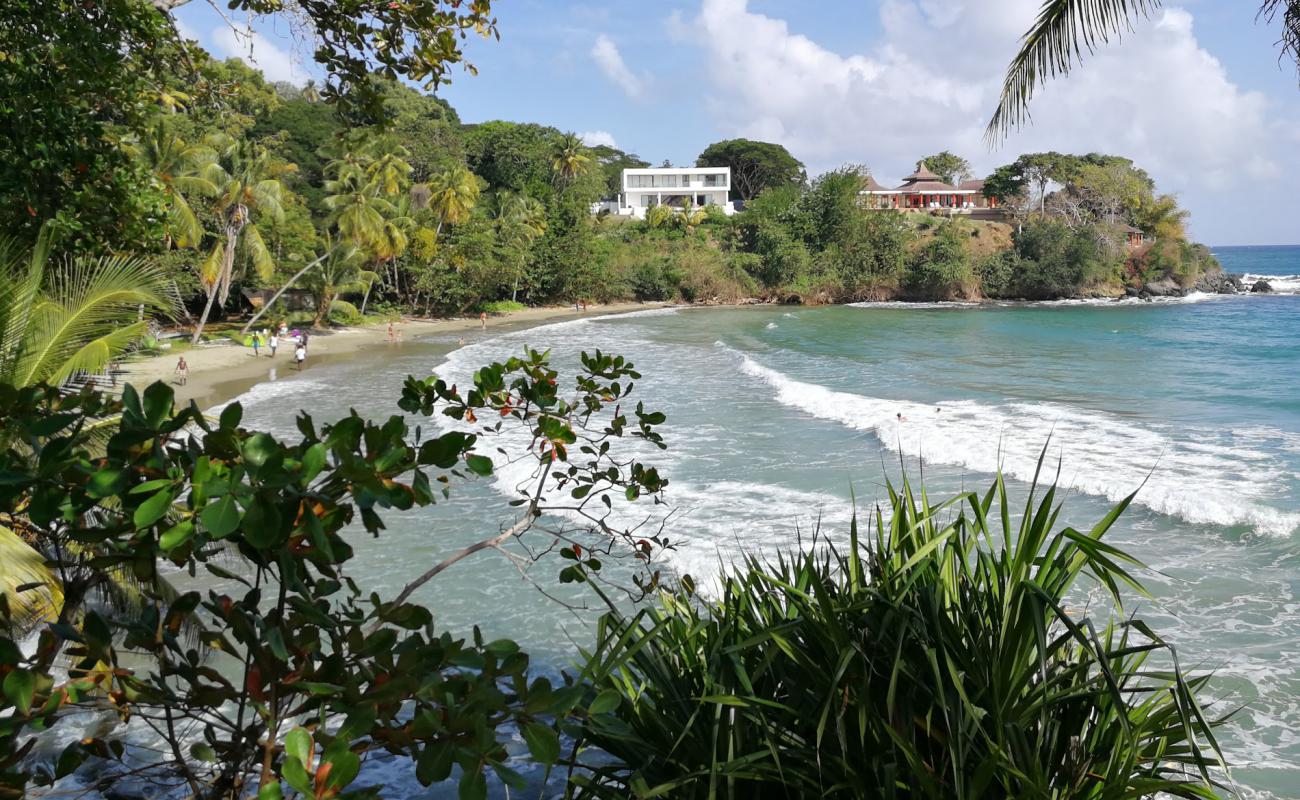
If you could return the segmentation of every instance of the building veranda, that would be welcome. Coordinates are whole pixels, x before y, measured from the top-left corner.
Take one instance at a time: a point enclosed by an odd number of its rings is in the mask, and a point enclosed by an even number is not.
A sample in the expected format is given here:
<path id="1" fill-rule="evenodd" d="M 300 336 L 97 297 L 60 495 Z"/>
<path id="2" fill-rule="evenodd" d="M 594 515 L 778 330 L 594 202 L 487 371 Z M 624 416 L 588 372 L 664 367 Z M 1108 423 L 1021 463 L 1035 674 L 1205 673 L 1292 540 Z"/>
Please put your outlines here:
<path id="1" fill-rule="evenodd" d="M 886 188 L 869 175 L 864 181 L 864 187 L 858 192 L 864 207 L 870 209 L 925 211 L 945 210 L 951 213 L 969 213 L 981 209 L 994 209 L 998 207 L 997 198 L 984 195 L 984 180 L 968 180 L 955 187 L 944 183 L 941 178 L 922 165 L 896 188 Z"/>

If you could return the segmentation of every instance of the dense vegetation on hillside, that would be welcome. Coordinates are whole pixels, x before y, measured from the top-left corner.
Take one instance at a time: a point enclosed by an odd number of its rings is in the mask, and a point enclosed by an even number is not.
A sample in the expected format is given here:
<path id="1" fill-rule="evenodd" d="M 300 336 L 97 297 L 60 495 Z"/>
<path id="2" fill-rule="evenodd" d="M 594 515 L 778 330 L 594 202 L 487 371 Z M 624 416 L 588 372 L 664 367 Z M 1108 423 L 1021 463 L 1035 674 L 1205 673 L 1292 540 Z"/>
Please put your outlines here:
<path id="1" fill-rule="evenodd" d="M 535 304 L 625 300 L 732 301 L 747 298 L 825 302 L 861 299 L 1048 298 L 1081 294 L 1118 295 L 1127 287 L 1167 279 L 1186 288 L 1214 264 L 1206 251 L 1186 242 L 1182 211 L 1130 162 L 1114 156 L 1033 154 L 995 172 L 987 184 L 1008 212 L 1005 223 L 861 209 L 856 194 L 868 170 L 854 164 L 809 180 L 801 163 L 779 145 L 736 139 L 706 146 L 697 163 L 732 166 L 744 211 L 729 218 L 716 209 L 661 209 L 642 221 L 590 213 L 591 203 L 617 194 L 622 169 L 648 162 L 608 146 L 592 147 L 552 127 L 501 121 L 465 125 L 447 103 L 394 82 L 373 77 L 370 90 L 383 101 L 380 122 L 324 102 L 314 88 L 272 84 L 237 60 L 217 61 L 191 47 L 183 68 L 161 73 L 164 85 L 128 83 L 131 112 L 99 123 L 117 147 L 98 156 L 114 179 L 89 195 L 77 191 L 38 200 L 49 187 L 46 171 L 10 175 L 0 192 L 12 232 L 30 237 L 41 219 L 54 219 L 68 248 L 146 254 L 163 262 L 195 327 L 247 309 L 244 292 L 293 286 L 315 322 L 355 320 L 364 311 L 440 314 L 464 312 L 501 300 Z M 954 182 L 971 174 L 965 160 L 946 151 L 920 161 Z M 1155 240 L 1136 250 L 1125 245 L 1125 225 L 1137 225 Z"/>

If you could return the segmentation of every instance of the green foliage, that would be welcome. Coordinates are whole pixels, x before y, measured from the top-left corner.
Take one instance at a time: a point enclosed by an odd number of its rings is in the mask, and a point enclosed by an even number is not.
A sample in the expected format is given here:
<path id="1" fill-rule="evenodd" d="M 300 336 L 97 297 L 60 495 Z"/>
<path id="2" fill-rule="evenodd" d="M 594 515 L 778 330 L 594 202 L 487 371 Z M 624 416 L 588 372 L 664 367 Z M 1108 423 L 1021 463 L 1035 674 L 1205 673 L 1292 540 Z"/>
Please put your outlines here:
<path id="1" fill-rule="evenodd" d="M 1072 229 L 1060 221 L 1044 220 L 1027 223 L 1015 239 L 1015 251 L 1019 258 L 1011 290 L 1013 296 L 1029 299 L 1049 299 L 1072 295 L 1079 287 L 1114 277 L 1119 269 L 1119 258 L 1108 256 L 1092 229 Z"/>
<path id="2" fill-rule="evenodd" d="M 0 8 L 0 234 L 33 240 L 42 224 L 55 219 L 71 233 L 67 243 L 75 249 L 96 250 L 155 246 L 161 239 L 162 200 L 140 168 L 119 147 L 122 131 L 141 127 L 153 101 L 152 87 L 172 52 L 162 46 L 169 30 L 162 17 L 144 0 L 105 0 L 87 5 L 77 0 L 12 0 Z"/>
<path id="3" fill-rule="evenodd" d="M 969 179 L 973 174 L 971 166 L 967 160 L 948 151 L 944 150 L 937 154 L 919 160 L 916 165 L 917 170 L 925 167 L 937 175 L 944 183 L 955 186 L 961 182 Z"/>
<path id="4" fill-rule="evenodd" d="M 974 275 L 963 241 L 970 235 L 965 228 L 953 219 L 941 224 L 910 266 L 904 281 L 904 288 L 909 296 L 925 299 L 936 299 L 945 300 L 971 296 Z"/>
<path id="5" fill-rule="evenodd" d="M 54 223 L 45 224 L 34 247 L 28 250 L 13 240 L 0 240 L 0 381 L 24 387 L 44 382 L 59 384 L 78 371 L 99 373 L 145 333 L 146 325 L 139 314 L 143 308 L 165 315 L 175 311 L 176 304 L 168 289 L 166 276 L 158 266 L 139 257 L 79 255 L 57 259 L 52 255 L 57 236 Z"/>
<path id="6" fill-rule="evenodd" d="M 525 310 L 527 307 L 523 303 L 507 300 L 500 300 L 481 303 L 479 307 L 481 311 L 491 314 L 506 314 Z"/>
<path id="7" fill-rule="evenodd" d="M 689 587 L 661 595 L 659 607 L 604 616 L 594 650 L 584 655 L 583 675 L 591 684 L 576 726 L 575 754 L 598 747 L 614 761 L 584 760 L 571 783 L 570 797 L 988 798 L 993 797 L 1143 798 L 1158 795 L 1211 798 L 1225 774 L 1213 728 L 1196 699 L 1208 678 L 1183 672 L 1176 653 L 1143 620 L 1123 610 L 1122 586 L 1144 593 L 1131 573 L 1137 562 L 1103 540 L 1131 497 L 1088 531 L 1058 526 L 1057 490 L 1032 491 L 1017 517 L 1001 479 L 985 494 L 966 493 L 937 505 L 905 484 L 874 517 L 875 536 L 860 542 L 856 520 L 843 548 L 815 539 L 812 549 L 767 562 L 749 555 L 725 575 L 715 600 L 694 596 Z M 1114 606 L 1099 605 L 1100 620 L 1077 604 L 1089 585 L 1099 587 Z"/>
<path id="8" fill-rule="evenodd" d="M 186 753 L 174 732 L 151 764 L 130 764 L 133 773 L 182 780 L 196 797 L 244 796 L 255 779 L 266 790 L 280 780 L 312 797 L 334 797 L 355 778 L 359 755 L 379 750 L 412 758 L 422 784 L 446 781 L 457 766 L 462 794 L 481 792 L 487 770 L 509 785 L 517 785 L 502 736 L 510 726 L 522 729 L 535 760 L 549 764 L 559 756 L 553 721 L 571 711 L 582 690 L 528 677 L 528 658 L 513 642 L 437 631 L 430 610 L 409 601 L 416 591 L 472 550 L 449 553 L 392 598 L 380 598 L 347 577 L 354 551 L 349 526 L 382 537 L 385 513 L 431 505 L 467 479 L 493 474 L 493 438 L 513 429 L 535 445 L 511 457 L 531 459 L 536 468 L 515 522 L 504 535 L 494 531 L 480 548 L 528 533 L 548 508 L 548 491 L 589 520 L 594 534 L 620 540 L 645 559 L 663 540 L 610 526 L 607 514 L 613 502 L 658 495 L 666 484 L 653 467 L 620 457 L 618 441 L 630 438 L 662 448 L 656 427 L 665 417 L 631 402 L 637 371 L 621 357 L 587 353 L 567 389 L 542 354 L 531 352 L 481 369 L 462 390 L 434 377 L 406 380 L 398 406 L 408 416 L 449 418 L 453 429 L 429 437 L 400 415 L 375 424 L 354 415 L 322 426 L 303 413 L 296 422 L 301 436 L 285 440 L 240 427 L 242 409 L 235 403 L 210 420 L 194 406 L 176 411 L 170 387 L 158 382 L 139 394 L 128 385 L 119 404 L 88 393 L 69 397 L 52 388 L 0 386 L 4 438 L 0 452 L 0 518 L 21 523 L 24 541 L 60 576 L 64 600 L 35 657 L 24 657 L 13 645 L 9 614 L 0 628 L 0 765 L 7 786 L 60 777 L 88 757 L 119 758 L 123 747 L 112 723 L 72 738 L 56 765 L 20 761 L 40 729 L 59 722 L 59 709 L 113 706 L 121 723 L 135 715 L 194 731 L 199 740 Z M 102 615 L 84 604 L 89 589 L 117 570 L 133 575 L 147 598 L 137 616 Z M 166 594 L 158 578 L 165 565 L 218 580 L 211 590 Z M 569 575 L 597 580 L 599 565 L 588 558 L 566 568 Z M 55 685 L 52 667 L 65 655 L 73 661 L 65 684 Z M 97 426 L 100 445 L 92 445 L 91 422 L 108 417 Z"/>
<path id="9" fill-rule="evenodd" d="M 782 145 L 745 139 L 732 139 L 709 144 L 697 159 L 696 165 L 704 167 L 731 167 L 732 197 L 748 201 L 757 196 L 765 189 L 803 183 L 806 179 L 804 165 L 792 156 Z"/>

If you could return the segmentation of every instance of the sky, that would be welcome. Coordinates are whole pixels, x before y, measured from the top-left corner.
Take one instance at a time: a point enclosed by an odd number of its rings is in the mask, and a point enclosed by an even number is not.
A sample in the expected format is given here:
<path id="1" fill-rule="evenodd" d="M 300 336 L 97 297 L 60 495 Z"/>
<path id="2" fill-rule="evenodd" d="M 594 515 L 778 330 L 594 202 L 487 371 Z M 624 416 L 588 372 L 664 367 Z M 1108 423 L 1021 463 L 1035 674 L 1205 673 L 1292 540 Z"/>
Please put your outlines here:
<path id="1" fill-rule="evenodd" d="M 782 143 L 815 174 L 849 163 L 865 165 L 880 182 L 890 186 L 912 170 L 918 158 L 946 149 L 966 157 L 980 176 L 1026 151 L 1103 152 L 1130 157 L 1191 212 L 1191 234 L 1208 245 L 1300 244 L 1300 94 L 1294 64 L 1279 63 L 1275 46 L 1280 29 L 1255 19 L 1255 2 L 1172 1 L 1126 35 L 1038 93 L 1031 106 L 1032 120 L 992 150 L 983 140 L 984 127 L 995 106 L 1005 68 L 1041 0 L 729 0 L 495 0 L 501 40 L 470 40 L 465 52 L 479 74 L 452 68 L 452 83 L 437 89 L 467 123 L 499 119 L 545 124 L 632 152 L 652 163 L 690 164 L 710 142 L 740 136 Z M 240 35 L 206 2 L 195 0 L 177 10 L 182 31 L 219 56 L 250 57 L 272 79 L 301 83 L 318 72 L 304 43 L 295 40 L 284 20 L 259 20 L 252 37 Z"/>

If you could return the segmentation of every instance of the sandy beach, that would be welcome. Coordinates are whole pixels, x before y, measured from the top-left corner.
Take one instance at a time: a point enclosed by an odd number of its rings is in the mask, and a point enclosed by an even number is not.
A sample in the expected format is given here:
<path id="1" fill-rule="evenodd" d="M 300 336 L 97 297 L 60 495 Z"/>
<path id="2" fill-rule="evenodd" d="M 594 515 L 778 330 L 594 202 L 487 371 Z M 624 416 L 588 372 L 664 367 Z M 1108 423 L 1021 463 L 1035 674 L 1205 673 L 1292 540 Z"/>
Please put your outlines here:
<path id="1" fill-rule="evenodd" d="M 123 364 L 122 383 L 135 385 L 138 390 L 158 380 L 169 382 L 175 391 L 177 404 L 194 401 L 204 409 L 226 402 L 264 380 L 292 380 L 300 373 L 294 368 L 292 346 L 281 346 L 273 359 L 265 346 L 256 357 L 250 347 L 221 343 L 192 348 L 183 352 L 190 371 L 186 385 L 180 385 L 176 369 L 178 354 L 166 354 Z M 334 329 L 312 333 L 309 338 L 308 355 L 303 374 L 311 372 L 313 367 L 390 346 L 385 324 Z M 533 308 L 507 314 L 490 315 L 487 320 L 488 330 L 514 330 L 546 322 L 651 309 L 670 305 L 663 303 L 626 303 L 587 307 L 586 311 L 577 312 L 571 307 Z M 465 334 L 467 339 L 481 328 L 478 318 L 451 318 L 436 320 L 403 320 L 393 324 L 402 342 L 433 334 Z"/>

